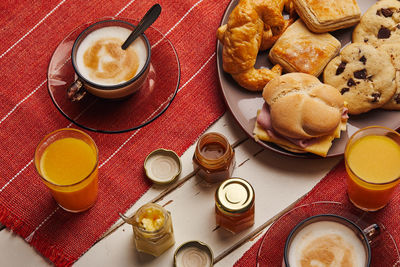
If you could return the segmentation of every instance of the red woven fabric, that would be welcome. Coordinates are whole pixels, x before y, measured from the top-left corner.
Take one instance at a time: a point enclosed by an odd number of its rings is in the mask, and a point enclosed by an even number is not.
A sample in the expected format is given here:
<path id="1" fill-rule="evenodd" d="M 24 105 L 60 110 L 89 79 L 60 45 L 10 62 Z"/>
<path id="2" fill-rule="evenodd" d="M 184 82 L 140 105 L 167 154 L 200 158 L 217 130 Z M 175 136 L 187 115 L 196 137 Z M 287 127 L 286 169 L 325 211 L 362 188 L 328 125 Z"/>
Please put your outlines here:
<path id="1" fill-rule="evenodd" d="M 382 223 L 393 238 L 390 243 L 381 238 L 381 244 L 372 247 L 372 256 L 371 267 L 375 267 L 398 266 L 393 263 L 400 264 L 400 257 L 395 246 L 399 247 L 400 241 L 400 225 L 398 219 L 398 214 L 400 214 L 400 188 L 398 187 L 391 202 L 384 208 L 378 212 L 368 213 L 363 212 L 357 209 L 357 213 L 363 214 L 376 223 Z M 355 209 L 349 201 L 346 192 L 346 172 L 343 160 L 332 170 L 295 206 L 298 207 L 302 205 L 320 201 L 334 201 L 342 203 L 344 207 L 349 210 Z M 274 234 L 264 240 L 272 251 L 263 251 L 262 257 L 257 258 L 259 250 L 264 238 L 261 238 L 236 262 L 235 267 L 240 267 L 257 266 L 257 262 L 262 266 L 281 266 L 282 262 L 284 245 L 287 235 L 282 235 Z"/>
<path id="2" fill-rule="evenodd" d="M 95 207 L 81 214 L 71 214 L 59 208 L 36 173 L 32 159 L 36 145 L 44 135 L 56 129 L 66 127 L 70 123 L 56 109 L 50 99 L 46 88 L 47 67 L 53 51 L 65 36 L 79 25 L 100 17 L 113 16 L 140 19 L 155 2 L 151 1 L 63 0 L 33 1 L 3 1 L 0 5 L 0 54 L 1 82 L 0 99 L 0 151 L 0 222 L 24 238 L 42 254 L 58 266 L 69 266 L 85 253 L 118 218 L 118 212 L 125 212 L 151 185 L 145 178 L 142 165 L 146 155 L 153 150 L 161 147 L 174 150 L 181 155 L 209 125 L 222 115 L 225 109 L 220 93 L 216 65 L 216 40 L 215 33 L 229 0 L 218 1 L 206 0 L 156 1 L 162 5 L 162 13 L 153 26 L 157 28 L 169 38 L 177 50 L 181 67 L 181 77 L 180 90 L 168 110 L 159 118 L 139 131 L 111 135 L 87 132 L 95 141 L 99 148 L 99 161 L 102 166 L 99 170 L 99 197 Z"/>

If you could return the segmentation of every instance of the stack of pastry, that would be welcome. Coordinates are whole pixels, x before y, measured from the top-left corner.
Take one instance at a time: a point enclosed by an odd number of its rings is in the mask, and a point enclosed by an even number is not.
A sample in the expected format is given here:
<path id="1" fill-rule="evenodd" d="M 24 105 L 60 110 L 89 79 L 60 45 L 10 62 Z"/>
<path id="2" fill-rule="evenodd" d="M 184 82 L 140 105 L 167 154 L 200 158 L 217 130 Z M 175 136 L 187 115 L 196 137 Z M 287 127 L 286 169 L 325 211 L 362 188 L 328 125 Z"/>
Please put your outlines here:
<path id="1" fill-rule="evenodd" d="M 327 32 L 348 27 L 358 22 L 360 18 L 360 10 L 355 0 L 239 0 L 237 5 L 230 14 L 227 24 L 220 27 L 217 31 L 217 37 L 223 45 L 222 56 L 223 68 L 225 72 L 230 73 L 235 80 L 245 89 L 253 91 L 262 91 L 265 85 L 272 79 L 280 75 L 282 71 L 289 72 L 303 72 L 318 76 L 330 60 L 340 51 L 340 42 Z M 259 69 L 254 68 L 259 51 L 263 51 L 272 47 L 268 56 L 275 65 L 272 69 L 263 68 Z M 285 20 L 282 13 L 285 6 L 290 15 L 289 19 Z M 301 19 L 292 25 L 297 12 Z"/>
<path id="2" fill-rule="evenodd" d="M 294 7 L 300 17 L 300 19 L 290 26 L 272 48 L 269 54 L 270 60 L 276 64 L 281 64 L 286 72 L 301 72 L 310 74 L 318 77 L 330 60 L 337 55 L 341 46 L 340 42 L 328 32 L 339 29 L 346 28 L 357 23 L 360 19 L 360 10 L 355 0 L 293 0 Z"/>
<path id="3" fill-rule="evenodd" d="M 268 82 L 275 77 L 281 75 L 282 69 L 280 65 L 276 65 L 271 69 L 264 68 L 258 69 L 254 68 L 259 50 L 269 49 L 292 22 L 292 18 L 286 21 L 281 13 L 285 5 L 290 9 L 290 3 L 286 0 L 240 0 L 230 15 L 227 24 L 220 27 L 217 32 L 217 37 L 223 45 L 222 55 L 223 67 L 224 71 L 231 74 L 234 79 L 243 87 L 252 91 L 261 91 Z"/>

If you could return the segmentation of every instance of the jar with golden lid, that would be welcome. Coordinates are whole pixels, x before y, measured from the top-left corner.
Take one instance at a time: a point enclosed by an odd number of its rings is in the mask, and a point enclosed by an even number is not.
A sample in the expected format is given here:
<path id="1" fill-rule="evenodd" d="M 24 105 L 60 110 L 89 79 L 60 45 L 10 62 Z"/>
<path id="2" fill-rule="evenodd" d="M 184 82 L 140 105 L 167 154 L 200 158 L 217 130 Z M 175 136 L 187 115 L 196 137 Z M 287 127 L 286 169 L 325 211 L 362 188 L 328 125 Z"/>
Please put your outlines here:
<path id="1" fill-rule="evenodd" d="M 215 132 L 211 132 L 201 136 L 197 143 L 194 154 L 193 159 L 193 164 L 195 168 L 199 168 L 197 174 L 202 178 L 208 182 L 213 183 L 220 182 L 227 179 L 231 177 L 235 164 L 235 152 L 224 135 Z"/>
<path id="2" fill-rule="evenodd" d="M 169 248 L 175 244 L 171 215 L 166 209 L 159 205 L 154 203 L 148 203 L 138 209 L 133 217 L 132 222 L 135 244 L 138 251 L 150 254 L 157 257 Z"/>
<path id="3" fill-rule="evenodd" d="M 255 196 L 254 190 L 250 184 L 246 180 L 239 178 L 230 178 L 222 183 L 216 190 L 215 199 L 216 224 L 225 229 L 233 233 L 237 233 L 245 229 L 250 227 L 254 224 Z"/>

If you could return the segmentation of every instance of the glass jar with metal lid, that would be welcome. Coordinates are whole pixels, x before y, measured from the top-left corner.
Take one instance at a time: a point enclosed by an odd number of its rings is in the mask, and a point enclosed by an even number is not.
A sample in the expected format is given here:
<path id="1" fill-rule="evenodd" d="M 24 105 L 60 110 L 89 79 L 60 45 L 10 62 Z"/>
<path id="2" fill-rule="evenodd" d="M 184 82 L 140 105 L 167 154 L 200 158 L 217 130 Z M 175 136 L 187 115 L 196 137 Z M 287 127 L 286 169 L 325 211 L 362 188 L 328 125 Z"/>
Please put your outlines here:
<path id="1" fill-rule="evenodd" d="M 198 141 L 196 146 L 195 151 L 193 158 L 193 164 L 195 168 L 199 168 L 197 174 L 205 180 L 210 183 L 220 182 L 227 179 L 231 177 L 234 168 L 235 162 L 235 152 L 224 135 L 218 133 L 212 132 L 202 135 Z"/>
<path id="2" fill-rule="evenodd" d="M 252 187 L 246 180 L 239 178 L 231 178 L 226 180 L 217 188 L 215 198 L 216 224 L 223 228 L 232 232 L 237 233 L 247 228 L 251 227 L 254 223 L 255 197 L 254 189 Z"/>
<path id="3" fill-rule="evenodd" d="M 169 248 L 175 244 L 171 215 L 166 209 L 159 205 L 154 203 L 148 203 L 138 209 L 133 217 L 130 221 L 130 224 L 132 224 L 134 235 L 135 244 L 138 251 L 147 253 L 157 257 Z"/>

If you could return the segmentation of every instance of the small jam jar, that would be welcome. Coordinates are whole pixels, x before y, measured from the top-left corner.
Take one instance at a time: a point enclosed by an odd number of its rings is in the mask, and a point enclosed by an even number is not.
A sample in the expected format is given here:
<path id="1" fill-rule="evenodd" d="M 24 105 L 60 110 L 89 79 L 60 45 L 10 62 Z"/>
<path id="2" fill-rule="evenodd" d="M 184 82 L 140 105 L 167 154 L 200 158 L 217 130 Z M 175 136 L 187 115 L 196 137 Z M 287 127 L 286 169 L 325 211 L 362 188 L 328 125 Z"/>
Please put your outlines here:
<path id="1" fill-rule="evenodd" d="M 202 135 L 198 141 L 196 146 L 195 151 L 193 158 L 193 162 L 194 168 L 199 168 L 197 174 L 209 183 L 213 183 L 220 182 L 227 179 L 231 177 L 235 164 L 235 153 L 225 136 L 218 133 L 213 132 Z"/>
<path id="2" fill-rule="evenodd" d="M 222 183 L 216 190 L 215 199 L 216 224 L 225 229 L 233 233 L 237 233 L 247 228 L 251 227 L 254 223 L 255 197 L 254 189 L 252 187 L 248 182 L 240 178 L 230 178 Z"/>
<path id="3" fill-rule="evenodd" d="M 153 203 L 149 203 L 139 208 L 133 217 L 132 224 L 136 249 L 141 252 L 147 253 L 157 257 L 176 243 L 175 242 L 173 231 L 172 221 L 170 213 L 160 205 Z"/>

